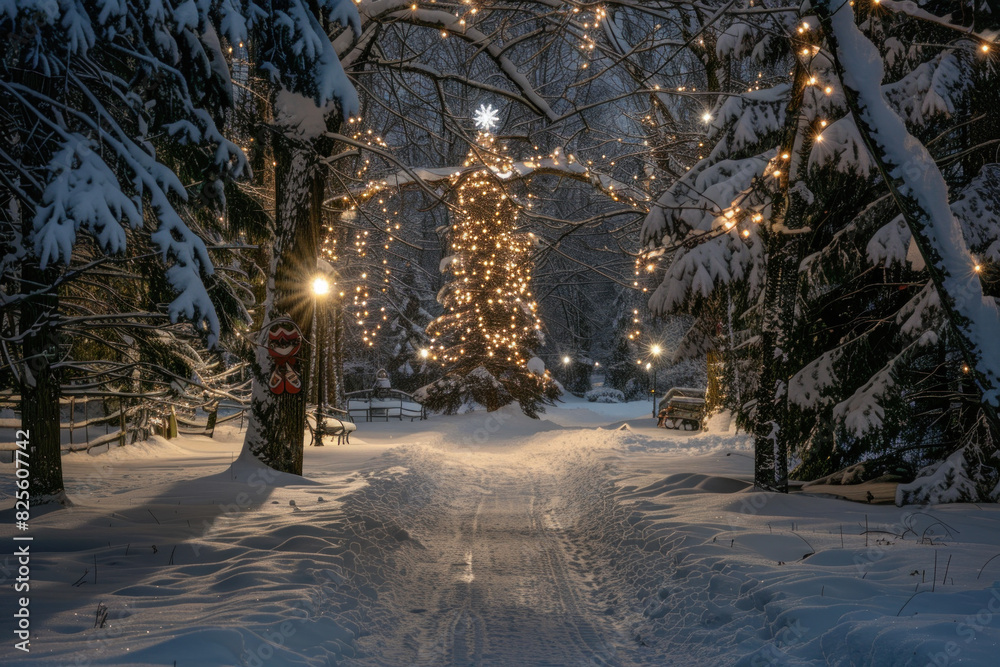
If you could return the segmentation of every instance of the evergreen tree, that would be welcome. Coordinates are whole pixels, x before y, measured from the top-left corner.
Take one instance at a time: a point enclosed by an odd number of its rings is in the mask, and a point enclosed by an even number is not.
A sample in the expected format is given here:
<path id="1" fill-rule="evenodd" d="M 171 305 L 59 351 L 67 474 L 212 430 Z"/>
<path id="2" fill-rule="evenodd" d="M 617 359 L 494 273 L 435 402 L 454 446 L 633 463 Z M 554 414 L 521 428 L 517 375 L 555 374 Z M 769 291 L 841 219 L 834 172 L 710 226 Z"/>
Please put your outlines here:
<path id="1" fill-rule="evenodd" d="M 231 82 L 219 39 L 238 31 L 243 22 L 228 3 L 168 4 L 147 2 L 93 4 L 71 0 L 43 8 L 31 2 L 5 2 L 0 9 L 0 115 L 5 129 L 0 157 L 0 179 L 13 196 L 0 217 L 11 245 L 3 260 L 4 292 L 0 304 L 19 315 L 6 321 L 20 357 L 10 368 L 20 386 L 24 428 L 30 430 L 32 492 L 35 501 L 60 495 L 63 487 L 59 435 L 60 358 L 67 322 L 60 313 L 66 284 L 101 265 L 107 256 L 134 250 L 138 233 L 167 266 L 150 272 L 162 284 L 166 313 L 172 321 L 189 320 L 214 345 L 222 327 L 206 285 L 215 271 L 206 245 L 192 227 L 189 193 L 173 164 L 158 153 L 165 144 L 189 143 L 201 152 L 202 204 L 219 205 L 223 180 L 244 173 L 247 163 L 241 150 L 223 137 L 217 124 L 231 103 Z M 85 245 L 92 261 L 71 266 Z"/>
<path id="2" fill-rule="evenodd" d="M 453 279 L 442 288 L 438 297 L 446 312 L 428 325 L 432 359 L 442 362 L 446 375 L 419 390 L 416 396 L 430 409 L 453 414 L 466 404 L 477 403 L 492 411 L 516 401 L 527 416 L 535 417 L 561 393 L 547 371 L 527 367 L 544 340 L 530 288 L 534 240 L 516 228 L 520 204 L 506 192 L 502 177 L 512 171 L 509 159 L 500 153 L 494 136 L 489 132 L 490 120 L 483 113 L 476 145 L 469 153 L 466 167 L 473 167 L 459 177 L 454 186 L 457 197 L 455 219 L 448 236 L 452 255 L 442 260 L 442 267 Z"/>
<path id="3" fill-rule="evenodd" d="M 757 483 L 765 488 L 784 488 L 786 451 L 796 446 L 804 462 L 798 474 L 815 476 L 897 446 L 920 422 L 941 433 L 941 388 L 957 386 L 953 376 L 968 339 L 981 339 L 984 325 L 955 327 L 948 289 L 978 318 L 989 313 L 968 277 L 987 272 L 991 258 L 993 205 L 987 193 L 989 144 L 998 124 L 986 123 L 969 133 L 967 120 L 996 113 L 997 106 L 971 91 L 989 89 L 996 70 L 981 54 L 989 52 L 929 15 L 917 20 L 905 13 L 871 14 L 860 8 L 862 28 L 883 47 L 876 54 L 848 19 L 837 27 L 865 50 L 864 63 L 851 54 L 846 60 L 852 75 L 828 56 L 833 28 L 806 13 L 798 18 L 788 40 L 771 38 L 770 48 L 747 49 L 738 20 L 730 25 L 716 50 L 758 76 L 738 94 L 721 97 L 716 107 L 702 116 L 710 143 L 697 163 L 663 194 L 645 222 L 644 241 L 668 248 L 665 279 L 650 303 L 655 311 L 688 310 L 706 321 L 721 306 L 724 286 L 733 305 L 727 365 L 732 359 L 755 362 L 742 365 L 743 404 L 735 406 L 757 435 Z M 947 166 L 940 172 L 952 192 L 954 223 L 928 248 L 908 224 L 915 208 L 896 195 L 918 176 L 943 192 L 929 155 Z M 867 90 L 884 131 L 896 138 L 909 131 L 914 170 L 900 169 L 893 179 L 880 172 L 880 150 L 871 147 L 872 128 L 856 121 L 861 112 L 851 86 L 883 74 L 890 71 L 890 80 Z M 924 272 L 936 254 L 966 258 L 964 282 L 945 283 Z M 990 410 L 990 369 L 980 374 L 985 409 Z M 955 231 L 960 225 L 970 249 Z"/>

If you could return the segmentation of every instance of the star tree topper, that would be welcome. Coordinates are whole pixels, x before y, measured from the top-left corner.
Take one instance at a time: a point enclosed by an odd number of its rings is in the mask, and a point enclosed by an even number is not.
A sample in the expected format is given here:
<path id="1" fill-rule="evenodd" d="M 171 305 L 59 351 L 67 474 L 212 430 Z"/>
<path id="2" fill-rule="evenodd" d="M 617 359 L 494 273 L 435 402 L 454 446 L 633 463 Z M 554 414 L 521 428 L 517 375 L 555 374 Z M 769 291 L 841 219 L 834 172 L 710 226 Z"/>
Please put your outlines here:
<path id="1" fill-rule="evenodd" d="M 477 111 L 474 117 L 475 124 L 477 128 L 485 132 L 490 132 L 493 127 L 497 125 L 499 118 L 499 110 L 495 109 L 492 105 L 481 105 Z"/>

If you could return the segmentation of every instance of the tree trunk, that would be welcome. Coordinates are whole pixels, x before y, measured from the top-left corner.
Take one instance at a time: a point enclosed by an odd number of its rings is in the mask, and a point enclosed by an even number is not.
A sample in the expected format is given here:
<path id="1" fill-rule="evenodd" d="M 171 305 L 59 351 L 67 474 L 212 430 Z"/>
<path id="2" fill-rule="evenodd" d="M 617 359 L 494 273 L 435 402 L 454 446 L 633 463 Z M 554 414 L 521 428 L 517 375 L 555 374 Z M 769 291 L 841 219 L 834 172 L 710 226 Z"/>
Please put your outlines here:
<path id="1" fill-rule="evenodd" d="M 792 334 L 795 324 L 795 305 L 798 293 L 799 266 L 802 254 L 801 230 L 807 226 L 810 201 L 806 201 L 803 166 L 807 158 L 802 136 L 809 126 L 800 116 L 806 71 L 797 64 L 787 116 L 785 136 L 780 148 L 780 155 L 789 155 L 781 180 L 786 195 L 783 205 L 775 201 L 774 216 L 770 223 L 761 330 L 761 376 L 757 391 L 753 431 L 755 454 L 754 482 L 757 488 L 785 493 L 788 489 L 788 455 L 792 436 L 788 422 L 787 395 L 790 349 L 794 342 Z"/>
<path id="2" fill-rule="evenodd" d="M 316 271 L 323 188 L 323 181 L 312 153 L 279 136 L 274 143 L 276 201 L 275 233 L 261 336 L 266 339 L 267 324 L 285 316 L 298 326 L 302 334 L 302 346 L 297 355 L 296 371 L 303 381 L 300 393 L 272 394 L 267 384 L 273 368 L 265 340 L 259 340 L 253 368 L 253 384 L 249 423 L 244 449 L 270 467 L 283 472 L 302 475 L 303 441 L 309 384 L 313 313 L 312 278 Z"/>
<path id="3" fill-rule="evenodd" d="M 58 295 L 53 291 L 43 294 L 31 296 L 22 303 L 20 317 L 20 328 L 23 335 L 23 357 L 25 361 L 21 378 L 21 397 L 22 429 L 29 432 L 28 461 L 31 481 L 30 496 L 32 504 L 50 502 L 64 491 L 61 457 L 60 434 L 60 385 L 57 371 L 52 366 L 58 355 L 58 342 L 55 325 L 58 306 Z M 53 285 L 59 273 L 52 268 L 41 270 L 35 262 L 29 260 L 22 265 L 22 289 L 26 292 L 36 290 L 39 286 Z"/>

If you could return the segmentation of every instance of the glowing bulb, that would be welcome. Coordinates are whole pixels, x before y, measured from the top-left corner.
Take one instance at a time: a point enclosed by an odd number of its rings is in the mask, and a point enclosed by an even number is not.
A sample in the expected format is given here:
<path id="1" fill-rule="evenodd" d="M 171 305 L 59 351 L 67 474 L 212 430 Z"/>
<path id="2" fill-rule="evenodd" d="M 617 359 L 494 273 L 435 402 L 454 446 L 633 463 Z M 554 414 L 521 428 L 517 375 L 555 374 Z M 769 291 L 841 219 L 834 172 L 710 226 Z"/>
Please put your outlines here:
<path id="1" fill-rule="evenodd" d="M 313 293 L 317 296 L 323 296 L 329 293 L 330 289 L 330 283 L 324 276 L 317 276 L 312 283 L 312 287 Z"/>
<path id="2" fill-rule="evenodd" d="M 658 356 L 661 352 L 662 351 L 660 346 L 658 345 L 653 345 L 650 349 L 651 352 L 654 356 Z"/>
<path id="3" fill-rule="evenodd" d="M 702 115 L 701 119 L 702 117 L 703 122 L 707 123 L 711 122 L 712 118 L 712 117 L 711 113 L 707 112 L 706 112 Z"/>

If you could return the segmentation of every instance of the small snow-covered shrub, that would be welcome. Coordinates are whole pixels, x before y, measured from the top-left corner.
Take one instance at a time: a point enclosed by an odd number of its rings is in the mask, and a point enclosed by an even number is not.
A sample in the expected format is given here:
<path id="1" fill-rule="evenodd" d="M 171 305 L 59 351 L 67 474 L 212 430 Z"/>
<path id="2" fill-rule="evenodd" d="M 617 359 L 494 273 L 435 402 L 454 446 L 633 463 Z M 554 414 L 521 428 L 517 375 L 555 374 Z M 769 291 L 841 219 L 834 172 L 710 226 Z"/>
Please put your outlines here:
<path id="1" fill-rule="evenodd" d="M 966 452 L 964 448 L 955 452 L 946 459 L 923 469 L 912 483 L 898 485 L 896 492 L 896 504 L 900 506 L 907 504 L 935 504 L 957 502 L 973 502 L 981 500 L 974 481 L 970 479 L 969 463 L 966 457 Z"/>
<path id="2" fill-rule="evenodd" d="M 609 387 L 599 387 L 586 392 L 584 396 L 588 402 L 605 403 L 621 403 L 625 402 L 625 396 L 622 391 Z"/>

